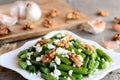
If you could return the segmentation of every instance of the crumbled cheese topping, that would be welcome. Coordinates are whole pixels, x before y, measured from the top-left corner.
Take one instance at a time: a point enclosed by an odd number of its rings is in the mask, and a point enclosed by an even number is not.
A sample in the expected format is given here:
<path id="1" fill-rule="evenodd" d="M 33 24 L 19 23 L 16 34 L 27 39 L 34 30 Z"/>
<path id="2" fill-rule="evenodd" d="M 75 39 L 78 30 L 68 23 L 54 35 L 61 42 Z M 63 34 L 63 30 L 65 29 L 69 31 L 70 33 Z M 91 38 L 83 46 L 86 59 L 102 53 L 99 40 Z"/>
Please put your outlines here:
<path id="1" fill-rule="evenodd" d="M 64 49 L 60 47 L 56 49 L 56 53 L 61 54 L 66 54 L 70 51 Z"/>
<path id="2" fill-rule="evenodd" d="M 28 54 L 27 52 L 27 59 L 31 59 L 31 55 L 33 55 L 33 52 L 29 52 Z"/>
<path id="3" fill-rule="evenodd" d="M 41 77 L 39 76 L 41 76 L 41 72 L 39 70 L 37 73 L 37 76 Z"/>
<path id="4" fill-rule="evenodd" d="M 43 55 L 39 56 L 41 57 L 36 57 L 36 61 L 41 61 L 41 60 L 43 57 Z"/>
<path id="5" fill-rule="evenodd" d="M 51 75 L 57 78 L 58 80 L 59 78 L 59 77 L 61 74 L 60 70 L 59 70 L 55 68 L 53 72 L 51 72 Z"/>
<path id="6" fill-rule="evenodd" d="M 72 76 L 73 70 L 69 70 L 68 73 L 71 77 L 71 74 Z"/>
<path id="7" fill-rule="evenodd" d="M 69 42 L 69 45 L 72 45 L 72 42 Z"/>
<path id="8" fill-rule="evenodd" d="M 71 80 L 71 78 L 69 77 L 67 77 L 67 80 Z"/>
<path id="9" fill-rule="evenodd" d="M 53 41 L 55 42 L 53 43 L 57 44 L 60 40 L 58 39 Z"/>
<path id="10" fill-rule="evenodd" d="M 26 60 L 28 66 L 32 65 L 30 61 L 28 60 Z"/>
<path id="11" fill-rule="evenodd" d="M 61 62 L 60 57 L 59 59 L 56 55 L 55 60 L 56 64 L 59 65 L 60 65 Z"/>
<path id="12" fill-rule="evenodd" d="M 50 49 L 56 48 L 54 45 L 50 44 L 47 45 L 49 50 Z"/>
<path id="13" fill-rule="evenodd" d="M 78 49 L 78 52 L 81 52 L 82 50 L 83 49 Z"/>
<path id="14" fill-rule="evenodd" d="M 75 53 L 75 52 L 72 48 L 72 52 Z"/>
<path id="15" fill-rule="evenodd" d="M 36 50 L 36 51 L 41 52 L 42 51 L 42 47 L 39 45 L 35 45 L 37 46 L 34 46 Z"/>

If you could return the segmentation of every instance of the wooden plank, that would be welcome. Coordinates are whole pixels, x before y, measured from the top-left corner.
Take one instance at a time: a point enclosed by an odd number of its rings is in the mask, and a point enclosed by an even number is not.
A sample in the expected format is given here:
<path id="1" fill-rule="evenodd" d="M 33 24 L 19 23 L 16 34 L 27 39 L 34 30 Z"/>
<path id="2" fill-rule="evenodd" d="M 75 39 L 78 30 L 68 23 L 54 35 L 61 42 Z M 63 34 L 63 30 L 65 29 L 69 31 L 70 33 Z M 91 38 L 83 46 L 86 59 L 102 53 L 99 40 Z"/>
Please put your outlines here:
<path id="1" fill-rule="evenodd" d="M 82 23 L 86 22 L 91 19 L 85 15 L 84 14 L 80 12 L 81 17 L 80 20 L 65 21 L 65 15 L 67 12 L 71 12 L 72 11 L 76 9 L 74 9 L 62 1 L 60 0 L 34 0 L 40 7 L 42 11 L 42 15 L 41 19 L 33 23 L 36 25 L 36 28 L 32 30 L 28 30 L 26 31 L 21 29 L 22 25 L 19 25 L 17 24 L 9 28 L 11 29 L 9 30 L 13 31 L 9 34 L 5 36 L 0 37 L 0 44 L 4 43 L 11 42 L 19 40 L 23 40 L 24 39 L 36 37 L 47 33 L 54 30 L 66 29 L 70 29 L 74 28 L 78 25 Z M 59 17 L 53 18 L 56 22 L 58 26 L 55 28 L 46 28 L 41 25 L 41 22 L 46 18 L 45 15 L 50 9 L 53 9 L 51 8 L 56 8 L 60 10 L 62 13 Z M 2 5 L 1 4 L 0 9 L 3 9 L 7 15 L 9 12 L 9 8 L 11 5 L 12 4 L 8 4 L 6 5 Z"/>

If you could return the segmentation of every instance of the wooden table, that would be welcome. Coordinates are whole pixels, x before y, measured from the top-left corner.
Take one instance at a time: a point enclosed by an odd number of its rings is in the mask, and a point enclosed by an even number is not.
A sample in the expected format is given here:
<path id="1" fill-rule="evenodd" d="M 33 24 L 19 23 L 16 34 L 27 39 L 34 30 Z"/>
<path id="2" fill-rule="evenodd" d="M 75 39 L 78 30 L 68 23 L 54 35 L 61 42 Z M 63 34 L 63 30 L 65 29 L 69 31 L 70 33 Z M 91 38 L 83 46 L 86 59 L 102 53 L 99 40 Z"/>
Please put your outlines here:
<path id="1" fill-rule="evenodd" d="M 107 40 L 111 40 L 113 35 L 116 33 L 116 32 L 110 29 L 111 27 L 111 26 L 113 19 L 115 16 L 120 17 L 120 8 L 119 6 L 120 0 L 114 1 L 116 0 L 63 0 L 67 3 L 75 8 L 81 12 L 82 12 L 87 15 L 93 18 L 97 18 L 98 16 L 95 15 L 96 11 L 100 9 L 105 9 L 109 11 L 110 15 L 107 17 L 103 17 L 103 19 L 107 22 L 107 26 L 105 31 L 103 33 L 95 35 L 80 31 L 77 29 L 72 29 L 71 31 L 80 36 L 87 39 L 93 40 L 100 44 L 101 44 L 101 41 L 103 37 Z M 12 71 L 11 72 L 7 72 L 7 69 L 5 72 L 1 71 L 0 72 L 0 80 L 25 80 L 24 78 L 17 73 Z M 112 72 L 107 75 L 102 79 L 100 80 L 120 80 L 120 69 L 116 70 Z M 0 0 L 0 4 L 4 4 L 9 3 L 14 1 L 16 0 Z M 25 42 L 29 40 L 26 40 L 17 42 L 18 43 L 18 47 L 19 47 L 25 43 Z M 117 50 L 116 51 L 120 53 L 120 48 Z"/>

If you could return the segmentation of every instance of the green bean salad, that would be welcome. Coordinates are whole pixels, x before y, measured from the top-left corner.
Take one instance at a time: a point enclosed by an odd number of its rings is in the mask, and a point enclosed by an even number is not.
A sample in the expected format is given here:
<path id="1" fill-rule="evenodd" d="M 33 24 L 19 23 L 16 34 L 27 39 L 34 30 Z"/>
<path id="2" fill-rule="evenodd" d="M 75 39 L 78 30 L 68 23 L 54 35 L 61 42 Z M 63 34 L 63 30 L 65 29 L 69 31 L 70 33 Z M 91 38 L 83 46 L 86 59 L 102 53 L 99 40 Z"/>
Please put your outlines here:
<path id="1" fill-rule="evenodd" d="M 53 37 L 49 38 L 47 38 L 43 37 L 39 40 L 32 46 L 24 50 L 19 52 L 18 57 L 18 65 L 23 69 L 28 71 L 29 73 L 38 75 L 39 76 L 46 80 L 83 80 L 84 75 L 85 76 L 88 77 L 94 74 L 97 70 L 104 69 L 108 67 L 110 62 L 112 62 L 112 58 L 108 55 L 101 49 L 96 47 L 93 45 L 88 44 L 78 39 L 73 38 L 73 37 L 71 34 L 67 33 L 64 34 L 60 33 L 56 33 Z"/>

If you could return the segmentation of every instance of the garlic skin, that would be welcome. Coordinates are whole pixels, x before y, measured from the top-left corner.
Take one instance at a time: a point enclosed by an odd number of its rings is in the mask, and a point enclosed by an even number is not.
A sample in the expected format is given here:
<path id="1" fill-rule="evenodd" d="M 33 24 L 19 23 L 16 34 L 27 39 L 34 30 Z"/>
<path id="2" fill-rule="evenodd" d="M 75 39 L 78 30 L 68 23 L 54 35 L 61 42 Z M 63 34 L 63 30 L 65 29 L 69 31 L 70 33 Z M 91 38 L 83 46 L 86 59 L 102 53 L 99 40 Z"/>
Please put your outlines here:
<path id="1" fill-rule="evenodd" d="M 18 23 L 24 23 L 28 21 L 36 21 L 40 19 L 41 15 L 41 10 L 37 4 L 35 2 L 31 1 L 16 1 L 10 9 L 10 15 L 16 17 L 17 17 L 18 21 Z"/>
<path id="2" fill-rule="evenodd" d="M 10 15 L 14 17 L 17 17 L 18 20 L 23 19 L 25 19 L 26 13 L 26 6 L 25 2 L 21 1 L 15 1 L 17 2 L 13 3 L 12 7 L 10 9 Z"/>
<path id="3" fill-rule="evenodd" d="M 15 17 L 11 17 L 7 15 L 3 14 L 0 14 L 0 24 L 2 24 L 7 26 L 11 26 L 17 23 L 17 18 Z"/>
<path id="4" fill-rule="evenodd" d="M 83 24 L 80 26 L 80 30 L 83 30 L 90 33 L 97 34 L 103 32 L 106 26 L 106 23 L 100 18 L 96 19 L 86 22 L 88 23 Z"/>

